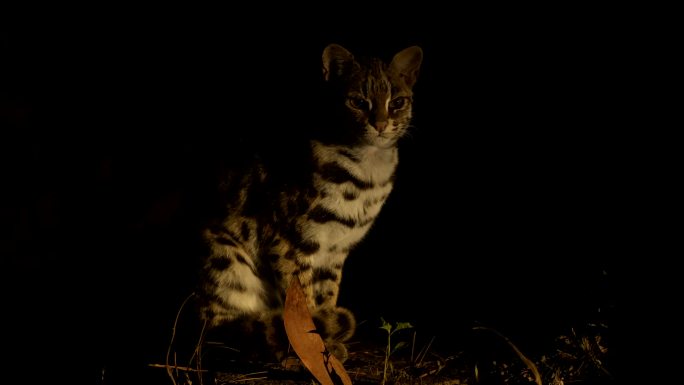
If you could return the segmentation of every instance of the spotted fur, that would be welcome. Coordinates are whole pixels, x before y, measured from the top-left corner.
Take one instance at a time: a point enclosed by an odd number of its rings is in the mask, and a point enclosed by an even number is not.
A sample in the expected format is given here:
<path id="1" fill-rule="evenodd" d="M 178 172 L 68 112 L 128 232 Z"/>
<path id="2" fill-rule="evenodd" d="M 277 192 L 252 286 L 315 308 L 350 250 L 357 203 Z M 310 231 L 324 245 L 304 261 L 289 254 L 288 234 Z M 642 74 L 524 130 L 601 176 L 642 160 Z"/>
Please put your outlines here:
<path id="1" fill-rule="evenodd" d="M 299 277 L 318 329 L 331 351 L 343 361 L 347 355 L 344 343 L 354 334 L 355 322 L 352 313 L 337 304 L 344 263 L 349 253 L 367 234 L 393 187 L 398 159 L 397 141 L 406 133 L 411 120 L 413 95 L 412 91 L 422 60 L 422 49 L 414 46 L 397 53 L 389 64 L 377 59 L 356 59 L 346 48 L 333 44 L 325 48 L 322 56 L 323 72 L 330 115 L 311 133 L 306 150 L 308 154 L 287 168 L 274 167 L 257 156 L 252 164 L 227 174 L 221 185 L 225 215 L 208 224 L 202 233 L 208 249 L 203 265 L 200 292 L 202 298 L 201 315 L 212 333 L 239 325 L 242 334 L 261 334 L 265 345 L 280 358 L 288 341 L 278 328 L 282 326 L 281 312 L 287 287 L 293 277 Z"/>

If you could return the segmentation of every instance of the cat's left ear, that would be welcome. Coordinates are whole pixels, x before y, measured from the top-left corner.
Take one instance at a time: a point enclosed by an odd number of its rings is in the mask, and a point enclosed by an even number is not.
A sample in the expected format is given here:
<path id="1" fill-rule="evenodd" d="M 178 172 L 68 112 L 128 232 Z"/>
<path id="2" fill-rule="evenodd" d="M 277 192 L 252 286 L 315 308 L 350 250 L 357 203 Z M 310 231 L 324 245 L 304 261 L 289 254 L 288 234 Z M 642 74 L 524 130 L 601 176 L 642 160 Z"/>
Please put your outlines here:
<path id="1" fill-rule="evenodd" d="M 323 74 L 326 81 L 332 80 L 331 78 L 343 76 L 344 74 L 348 72 L 353 65 L 354 61 L 354 56 L 345 48 L 337 44 L 330 44 L 324 49 L 322 57 L 323 70 Z"/>
<path id="2" fill-rule="evenodd" d="M 412 46 L 401 51 L 394 56 L 390 64 L 390 68 L 404 78 L 407 85 L 411 88 L 415 83 L 421 66 L 423 55 L 422 49 L 417 46 Z"/>

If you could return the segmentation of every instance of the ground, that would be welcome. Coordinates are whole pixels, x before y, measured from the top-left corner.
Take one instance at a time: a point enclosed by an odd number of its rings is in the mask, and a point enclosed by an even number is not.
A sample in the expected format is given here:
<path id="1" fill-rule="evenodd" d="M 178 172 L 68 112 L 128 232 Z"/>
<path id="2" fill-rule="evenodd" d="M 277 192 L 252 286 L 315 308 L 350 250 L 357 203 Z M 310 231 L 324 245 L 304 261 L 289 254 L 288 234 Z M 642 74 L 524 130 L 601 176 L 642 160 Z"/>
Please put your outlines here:
<path id="1" fill-rule="evenodd" d="M 547 384 L 551 385 L 574 384 L 614 384 L 614 375 L 611 371 L 608 327 L 607 322 L 589 322 L 572 327 L 562 334 L 535 336 L 536 343 L 522 348 L 509 338 L 496 330 L 483 326 L 476 326 L 464 332 L 458 342 L 445 343 L 436 337 L 424 338 L 427 332 L 409 323 L 382 321 L 376 325 L 365 324 L 360 326 L 358 336 L 349 345 L 350 355 L 344 366 L 353 384 Z M 151 363 L 149 371 L 157 371 L 161 383 L 190 385 L 195 384 L 315 384 L 319 382 L 294 358 L 287 362 L 285 368 L 282 363 L 244 362 L 238 353 L 226 346 L 214 346 L 206 350 L 200 365 L 195 361 L 189 363 Z M 203 378 L 198 377 L 198 369 L 204 372 Z"/>

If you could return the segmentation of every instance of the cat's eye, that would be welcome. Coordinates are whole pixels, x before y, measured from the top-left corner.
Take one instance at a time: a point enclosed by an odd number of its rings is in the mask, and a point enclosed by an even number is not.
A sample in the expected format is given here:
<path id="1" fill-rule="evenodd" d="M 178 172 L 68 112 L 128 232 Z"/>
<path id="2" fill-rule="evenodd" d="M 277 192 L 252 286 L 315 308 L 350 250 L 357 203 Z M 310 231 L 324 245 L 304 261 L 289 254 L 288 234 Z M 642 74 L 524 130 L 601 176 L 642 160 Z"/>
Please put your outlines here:
<path id="1" fill-rule="evenodd" d="M 350 105 L 356 109 L 365 110 L 367 109 L 369 104 L 368 104 L 367 100 L 364 99 L 359 97 L 350 97 L 349 100 Z"/>
<path id="2" fill-rule="evenodd" d="M 389 105 L 390 109 L 396 110 L 404 108 L 407 102 L 407 98 L 405 97 L 398 97 L 390 101 Z"/>

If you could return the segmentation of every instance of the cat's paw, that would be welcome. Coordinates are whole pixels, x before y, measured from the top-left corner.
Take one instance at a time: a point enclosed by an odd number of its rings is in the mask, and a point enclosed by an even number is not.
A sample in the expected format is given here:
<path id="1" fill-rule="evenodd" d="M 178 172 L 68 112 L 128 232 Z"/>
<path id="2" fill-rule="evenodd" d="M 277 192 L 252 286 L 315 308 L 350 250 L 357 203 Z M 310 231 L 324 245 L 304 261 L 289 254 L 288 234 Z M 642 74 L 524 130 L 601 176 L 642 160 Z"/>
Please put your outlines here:
<path id="1" fill-rule="evenodd" d="M 348 353 L 344 343 L 352 337 L 355 331 L 356 325 L 355 317 L 352 312 L 345 308 L 339 307 L 333 308 L 320 308 L 315 310 L 312 316 L 316 329 L 324 341 L 329 352 L 342 362 L 347 359 Z"/>
<path id="2" fill-rule="evenodd" d="M 342 363 L 346 361 L 349 355 L 346 347 L 344 343 L 337 341 L 327 339 L 325 343 L 327 351 L 334 356 Z"/>
<path id="3" fill-rule="evenodd" d="M 318 332 L 324 340 L 329 339 L 343 342 L 349 340 L 355 332 L 356 324 L 355 318 L 352 312 L 345 308 L 339 307 L 333 308 L 322 308 L 316 309 L 312 316 Z"/>

